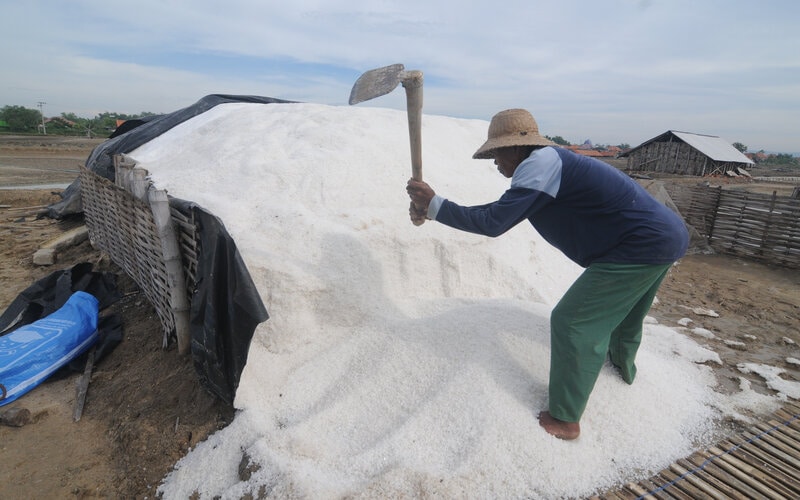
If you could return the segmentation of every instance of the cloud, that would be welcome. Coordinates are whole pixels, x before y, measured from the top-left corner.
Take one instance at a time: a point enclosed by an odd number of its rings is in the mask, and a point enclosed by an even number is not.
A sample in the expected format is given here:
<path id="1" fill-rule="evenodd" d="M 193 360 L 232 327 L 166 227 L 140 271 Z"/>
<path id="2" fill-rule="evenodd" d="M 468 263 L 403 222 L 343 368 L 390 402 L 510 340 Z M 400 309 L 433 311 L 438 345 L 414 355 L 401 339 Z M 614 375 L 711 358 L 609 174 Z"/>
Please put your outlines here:
<path id="1" fill-rule="evenodd" d="M 794 139 L 778 140 L 782 130 L 798 129 L 800 65 L 800 35 L 793 25 L 800 12 L 800 4 L 786 0 L 756 5 L 743 1 L 711 3 L 623 0 L 593 4 L 575 1 L 533 3 L 514 0 L 502 4 L 464 5 L 455 1 L 429 2 L 421 0 L 263 2 L 229 1 L 222 7 L 210 0 L 161 2 L 111 3 L 92 0 L 77 0 L 66 4 L 42 1 L 20 2 L 5 5 L 0 27 L 16 44 L 0 47 L 9 78 L 0 84 L 5 103 L 27 105 L 43 99 L 55 113 L 101 108 L 127 112 L 168 112 L 212 92 L 245 93 L 328 104 L 345 104 L 351 85 L 362 71 L 397 62 L 425 72 L 425 113 L 488 120 L 497 110 L 526 106 L 543 122 L 555 125 L 553 133 L 574 141 L 588 135 L 596 142 L 616 132 L 607 142 L 636 142 L 642 131 L 676 128 L 675 115 L 691 130 L 714 131 L 731 123 L 709 123 L 705 120 L 737 112 L 735 136 L 770 150 L 800 150 Z M 402 109 L 404 102 L 400 92 L 368 104 Z M 765 115 L 766 130 L 748 126 L 755 115 Z"/>

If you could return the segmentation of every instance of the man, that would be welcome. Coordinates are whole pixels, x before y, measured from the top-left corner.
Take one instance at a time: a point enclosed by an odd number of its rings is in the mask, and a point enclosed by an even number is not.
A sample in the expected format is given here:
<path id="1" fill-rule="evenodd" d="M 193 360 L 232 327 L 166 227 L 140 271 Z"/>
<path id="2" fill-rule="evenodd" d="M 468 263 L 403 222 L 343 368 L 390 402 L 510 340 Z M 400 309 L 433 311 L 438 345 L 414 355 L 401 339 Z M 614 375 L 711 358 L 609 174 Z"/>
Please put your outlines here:
<path id="1" fill-rule="evenodd" d="M 636 374 L 635 357 L 641 341 L 643 321 L 662 281 L 671 265 L 686 253 L 689 233 L 680 217 L 653 197 L 626 175 L 604 162 L 559 148 L 540 135 L 534 117 L 527 110 L 511 109 L 496 114 L 490 123 L 487 140 L 472 157 L 478 159 L 493 159 L 498 171 L 511 180 L 510 188 L 495 202 L 478 206 L 464 207 L 437 195 L 427 183 L 409 180 L 406 188 L 411 200 L 410 217 L 414 220 L 429 218 L 460 230 L 495 237 L 527 219 L 543 238 L 585 269 L 553 310 L 551 316 L 551 349 L 549 387 L 549 410 L 540 412 L 537 418 L 545 431 L 558 438 L 572 440 L 580 435 L 580 419 L 607 356 L 626 383 L 631 384 Z"/>

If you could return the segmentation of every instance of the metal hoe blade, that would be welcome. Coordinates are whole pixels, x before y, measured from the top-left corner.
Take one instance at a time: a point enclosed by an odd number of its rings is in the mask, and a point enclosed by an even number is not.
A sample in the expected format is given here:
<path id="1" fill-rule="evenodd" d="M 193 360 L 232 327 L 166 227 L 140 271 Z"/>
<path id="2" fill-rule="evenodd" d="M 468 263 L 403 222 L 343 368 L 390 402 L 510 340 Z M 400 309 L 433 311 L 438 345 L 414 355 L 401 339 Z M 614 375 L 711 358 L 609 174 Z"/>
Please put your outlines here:
<path id="1" fill-rule="evenodd" d="M 351 105 L 378 97 L 389 93 L 402 83 L 406 93 L 406 101 L 412 170 L 412 179 L 422 182 L 421 130 L 423 90 L 423 74 L 420 70 L 406 71 L 401 63 L 392 65 L 367 71 L 358 78 L 352 89 L 349 101 Z M 425 219 L 417 220 L 412 219 L 415 225 L 421 225 Z"/>
<path id="2" fill-rule="evenodd" d="M 394 64 L 389 66 L 371 70 L 362 74 L 355 83 L 350 93 L 349 104 L 351 105 L 372 99 L 389 93 L 397 87 L 401 82 L 405 72 L 403 64 Z"/>

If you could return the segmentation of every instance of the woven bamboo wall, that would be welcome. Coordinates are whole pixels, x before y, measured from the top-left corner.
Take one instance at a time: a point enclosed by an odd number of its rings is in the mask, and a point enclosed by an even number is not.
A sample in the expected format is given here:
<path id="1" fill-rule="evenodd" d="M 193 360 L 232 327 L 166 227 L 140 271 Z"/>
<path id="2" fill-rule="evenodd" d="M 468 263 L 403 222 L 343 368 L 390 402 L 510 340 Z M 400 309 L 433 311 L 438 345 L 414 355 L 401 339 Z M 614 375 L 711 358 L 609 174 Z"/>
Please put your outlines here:
<path id="1" fill-rule="evenodd" d="M 176 333 L 180 334 L 182 320 L 179 316 L 182 312 L 176 312 L 170 284 L 174 284 L 174 278 L 169 275 L 162 244 L 151 206 L 121 187 L 83 167 L 80 174 L 83 209 L 91 243 L 94 247 L 103 251 L 135 281 L 155 309 L 164 331 L 164 346 L 176 338 Z M 182 300 L 190 301 L 191 288 L 196 281 L 197 261 L 197 241 L 194 223 L 190 216 L 170 208 L 173 223 L 177 230 L 184 273 L 186 277 Z"/>
<path id="2" fill-rule="evenodd" d="M 682 189 L 667 185 L 667 190 L 686 221 L 707 238 L 711 247 L 716 251 L 737 255 L 772 264 L 793 268 L 800 268 L 800 200 L 786 197 L 730 190 L 700 186 Z"/>
<path id="3" fill-rule="evenodd" d="M 631 153 L 628 159 L 628 169 L 632 171 L 644 171 L 688 175 L 702 176 L 713 170 L 713 161 L 698 151 L 682 141 L 673 142 L 653 142 Z"/>
<path id="4" fill-rule="evenodd" d="M 678 141 L 670 142 L 654 142 L 646 145 L 630 153 L 627 163 L 627 170 L 637 172 L 645 171 L 650 172 L 695 176 L 702 176 L 716 174 L 723 174 L 727 171 L 735 170 L 744 166 L 740 163 L 730 162 L 718 162 L 713 160 L 685 142 Z"/>
<path id="5" fill-rule="evenodd" d="M 197 282 L 199 251 L 197 232 L 197 227 L 192 213 L 184 213 L 176 208 L 171 206 L 171 214 L 173 223 L 177 229 L 181 250 L 181 254 L 186 280 L 186 294 L 187 298 L 191 303 L 192 292 Z"/>

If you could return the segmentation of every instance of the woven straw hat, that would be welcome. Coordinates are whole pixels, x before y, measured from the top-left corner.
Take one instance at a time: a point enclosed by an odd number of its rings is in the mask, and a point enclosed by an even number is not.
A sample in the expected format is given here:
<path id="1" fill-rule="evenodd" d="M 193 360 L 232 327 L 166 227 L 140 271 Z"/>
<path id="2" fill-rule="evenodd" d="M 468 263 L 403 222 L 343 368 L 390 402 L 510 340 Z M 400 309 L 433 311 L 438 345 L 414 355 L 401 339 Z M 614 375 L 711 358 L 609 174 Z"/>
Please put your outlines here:
<path id="1" fill-rule="evenodd" d="M 488 131 L 488 139 L 473 155 L 473 159 L 489 159 L 494 158 L 494 150 L 504 147 L 515 146 L 547 146 L 556 144 L 539 134 L 538 126 L 532 115 L 525 109 L 509 109 L 497 113 L 492 119 Z"/>

